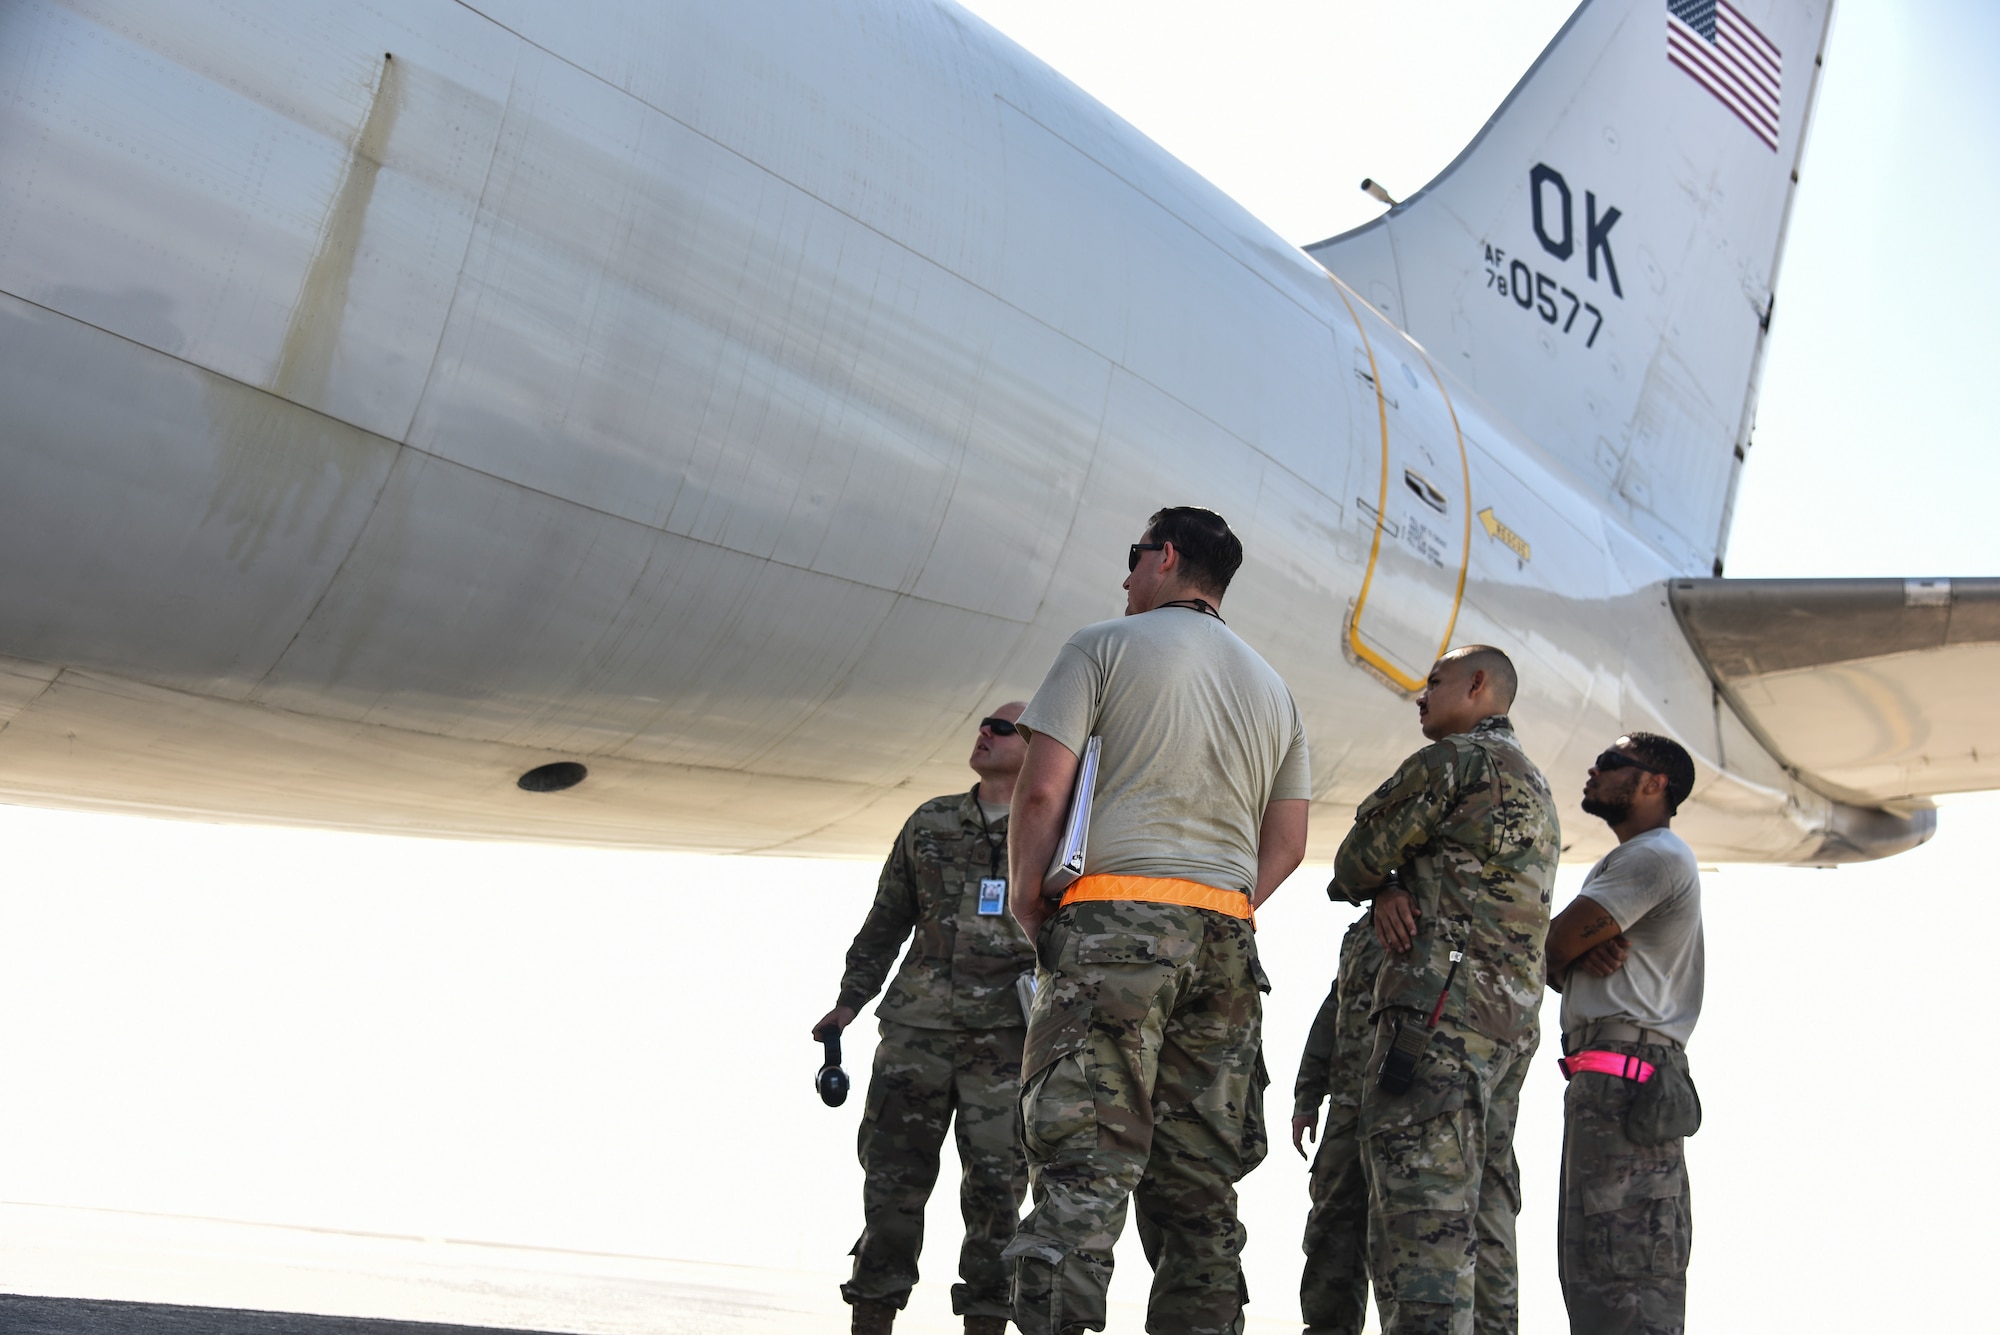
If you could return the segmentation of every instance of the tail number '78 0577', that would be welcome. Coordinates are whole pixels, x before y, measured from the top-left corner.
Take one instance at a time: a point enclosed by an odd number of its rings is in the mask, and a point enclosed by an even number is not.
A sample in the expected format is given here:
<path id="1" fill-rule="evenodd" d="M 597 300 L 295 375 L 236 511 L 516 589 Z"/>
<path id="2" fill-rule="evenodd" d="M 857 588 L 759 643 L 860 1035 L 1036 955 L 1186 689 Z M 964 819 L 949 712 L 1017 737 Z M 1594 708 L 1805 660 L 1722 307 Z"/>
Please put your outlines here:
<path id="1" fill-rule="evenodd" d="M 1547 324 L 1558 325 L 1565 335 L 1575 330 L 1584 337 L 1586 347 L 1592 347 L 1603 324 L 1602 311 L 1547 274 L 1535 270 L 1519 258 L 1509 259 L 1504 250 L 1487 243 L 1484 248 L 1486 286 L 1525 311 L 1534 311 Z M 1584 328 L 1578 329 L 1580 315 L 1584 316 Z"/>
<path id="2" fill-rule="evenodd" d="M 1622 215 L 1621 210 L 1608 204 L 1601 208 L 1595 191 L 1583 190 L 1583 208 L 1576 208 L 1576 193 L 1561 172 L 1545 163 L 1537 163 L 1528 171 L 1530 225 L 1543 252 L 1566 265 L 1580 258 L 1590 282 L 1610 287 L 1612 296 L 1622 300 L 1622 291 L 1611 243 L 1611 232 Z M 1487 287 L 1522 310 L 1535 312 L 1547 325 L 1559 325 L 1563 333 L 1580 332 L 1587 348 L 1593 346 L 1604 322 L 1600 309 L 1554 278 L 1488 242 L 1483 244 Z M 1579 315 L 1589 316 L 1587 328 L 1579 328 Z"/>

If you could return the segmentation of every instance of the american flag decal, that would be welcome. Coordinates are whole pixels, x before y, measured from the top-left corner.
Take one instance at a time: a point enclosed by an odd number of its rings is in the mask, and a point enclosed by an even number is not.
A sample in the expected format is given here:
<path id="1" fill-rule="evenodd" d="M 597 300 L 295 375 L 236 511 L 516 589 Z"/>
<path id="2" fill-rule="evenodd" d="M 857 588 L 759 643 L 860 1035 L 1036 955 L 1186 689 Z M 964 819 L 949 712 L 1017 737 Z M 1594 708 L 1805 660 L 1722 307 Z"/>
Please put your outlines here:
<path id="1" fill-rule="evenodd" d="M 1667 60 L 1686 73 L 1745 123 L 1773 151 L 1778 150 L 1782 60 L 1780 51 L 1741 15 L 1722 0 L 1667 0 Z"/>

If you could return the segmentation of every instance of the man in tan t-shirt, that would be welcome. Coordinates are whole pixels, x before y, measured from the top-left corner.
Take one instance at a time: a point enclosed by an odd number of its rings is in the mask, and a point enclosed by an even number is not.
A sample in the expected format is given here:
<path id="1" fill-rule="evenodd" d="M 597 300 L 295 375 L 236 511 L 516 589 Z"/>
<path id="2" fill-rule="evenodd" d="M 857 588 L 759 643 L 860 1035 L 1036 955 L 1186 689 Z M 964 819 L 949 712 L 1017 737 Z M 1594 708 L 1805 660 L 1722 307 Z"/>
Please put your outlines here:
<path id="1" fill-rule="evenodd" d="M 1103 1330 L 1113 1248 L 1131 1199 L 1154 1278 L 1147 1322 L 1149 1331 L 1237 1330 L 1243 1301 L 1235 1183 L 1262 1160 L 1268 1144 L 1262 1111 L 1261 1004 L 1251 913 L 1303 859 L 1310 785 L 1306 739 L 1297 709 L 1281 678 L 1221 621 L 1220 600 L 1241 561 L 1242 546 L 1219 515 L 1185 506 L 1157 512 L 1130 552 L 1126 618 L 1084 628 L 1069 639 L 1018 725 L 1031 742 L 1014 798 L 1010 834 L 1013 912 L 1036 941 L 1041 968 L 1022 1067 L 1023 1132 L 1037 1203 L 1004 1255 L 1014 1260 L 1013 1320 L 1025 1335 Z M 1084 873 L 1056 902 L 1042 892 L 1086 741 L 1095 735 L 1102 742 Z"/>

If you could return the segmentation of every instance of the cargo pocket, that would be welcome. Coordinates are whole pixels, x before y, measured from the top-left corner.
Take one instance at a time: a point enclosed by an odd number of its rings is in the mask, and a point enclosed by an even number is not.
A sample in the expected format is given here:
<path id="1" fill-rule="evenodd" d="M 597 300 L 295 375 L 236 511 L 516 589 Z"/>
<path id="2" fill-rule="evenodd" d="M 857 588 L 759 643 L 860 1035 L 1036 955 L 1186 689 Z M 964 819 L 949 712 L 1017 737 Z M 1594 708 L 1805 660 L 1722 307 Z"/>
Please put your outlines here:
<path id="1" fill-rule="evenodd" d="M 1467 1147 L 1473 1143 L 1466 1074 L 1454 1051 L 1435 1040 L 1419 1062 L 1410 1088 L 1398 1095 L 1380 1089 L 1373 1079 L 1395 1031 L 1392 1019 L 1385 1015 L 1379 1023 L 1376 1047 L 1368 1068 L 1369 1080 L 1363 1091 L 1362 1125 L 1369 1159 L 1373 1165 L 1371 1193 L 1375 1212 L 1386 1215 L 1419 1211 L 1457 1212 L 1468 1208 L 1473 1194 Z"/>
<path id="2" fill-rule="evenodd" d="M 1472 1185 L 1467 1150 L 1471 1139 L 1467 1111 L 1461 1106 L 1422 1120 L 1380 1129 L 1368 1136 L 1368 1156 L 1373 1168 L 1371 1185 L 1372 1207 L 1379 1216 L 1421 1211 L 1455 1213 L 1469 1209 Z"/>
<path id="3" fill-rule="evenodd" d="M 1633 1086 L 1584 1092 L 1585 1111 L 1596 1111 L 1602 1121 L 1590 1138 L 1572 1135 L 1577 1200 L 1596 1251 L 1594 1263 L 1607 1276 L 1624 1279 L 1679 1276 L 1686 1270 L 1691 1242 L 1684 1157 L 1679 1140 L 1659 1146 L 1635 1146 L 1622 1136 L 1623 1114 L 1630 1106 Z M 1581 1129 L 1573 1119 L 1572 1133 Z"/>
<path id="4" fill-rule="evenodd" d="M 1031 1030 L 1023 1061 L 1024 1076 L 1019 1100 L 1022 1142 L 1032 1160 L 1049 1160 L 1064 1143 L 1088 1134 L 1090 1145 L 1096 1145 L 1097 1105 L 1089 1046 L 1091 1007 L 1084 1005 L 1067 1010 L 1062 1016 Z"/>
<path id="5" fill-rule="evenodd" d="M 1593 1215 L 1659 1199 L 1680 1197 L 1685 1187 L 1684 1163 L 1678 1145 L 1640 1148 L 1634 1152 L 1602 1157 L 1588 1164 L 1589 1182 L 1579 1188 L 1579 1200 L 1584 1214 Z"/>
<path id="6" fill-rule="evenodd" d="M 1254 949 L 1254 941 L 1249 960 L 1251 980 L 1259 992 L 1267 995 L 1272 992 L 1272 984 L 1267 973 L 1262 965 L 1259 953 Z"/>
<path id="7" fill-rule="evenodd" d="M 1488 1165 L 1492 1180 L 1498 1187 L 1505 1200 L 1510 1213 L 1518 1216 L 1522 1207 L 1522 1202 L 1519 1165 L 1517 1156 L 1510 1147 L 1504 1163 L 1496 1166 Z"/>
<path id="8" fill-rule="evenodd" d="M 1691 1248 L 1691 1225 L 1686 1200 L 1679 1193 L 1655 1199 L 1645 1199 L 1587 1214 L 1589 1228 L 1596 1233 L 1604 1273 L 1616 1278 L 1677 1277 L 1686 1272 Z"/>
<path id="9" fill-rule="evenodd" d="M 861 1119 L 863 1129 L 879 1120 L 883 1105 L 887 1097 L 886 1082 L 871 1080 L 865 1093 Z"/>
<path id="10" fill-rule="evenodd" d="M 861 1119 L 862 1131 L 865 1137 L 869 1125 L 879 1120 L 884 1107 L 892 1093 L 902 1089 L 902 1080 L 887 1071 L 892 1045 L 888 1038 L 888 1031 L 885 1025 L 872 1061 L 864 1097 Z"/>
<path id="11" fill-rule="evenodd" d="M 1269 1140 L 1265 1116 L 1265 1092 L 1271 1082 L 1261 1042 L 1257 1048 L 1252 1080 L 1247 1095 L 1243 1114 L 1239 1180 L 1263 1162 L 1269 1152 Z"/>

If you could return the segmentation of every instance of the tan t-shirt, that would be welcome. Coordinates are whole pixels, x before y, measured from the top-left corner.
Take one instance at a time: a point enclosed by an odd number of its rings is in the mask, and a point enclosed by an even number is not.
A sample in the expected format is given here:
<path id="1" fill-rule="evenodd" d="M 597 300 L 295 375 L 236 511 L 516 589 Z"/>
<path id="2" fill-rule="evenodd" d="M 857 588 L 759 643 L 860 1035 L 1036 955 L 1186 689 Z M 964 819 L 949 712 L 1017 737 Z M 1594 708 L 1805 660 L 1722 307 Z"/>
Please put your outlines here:
<path id="1" fill-rule="evenodd" d="M 1085 873 L 1180 878 L 1223 889 L 1254 892 L 1260 822 L 1270 801 L 1311 798 L 1307 742 L 1297 707 L 1279 675 L 1219 619 L 1190 609 L 1167 607 L 1086 627 L 1069 638 L 1018 724 L 1024 731 L 1045 735 L 1080 755 L 1089 736 L 1102 737 L 1098 779 L 1088 836 Z"/>
<path id="2" fill-rule="evenodd" d="M 1588 872 L 1580 891 L 1610 915 L 1630 942 L 1626 965 L 1604 979 L 1572 966 L 1563 995 L 1561 1021 L 1565 1034 L 1575 1035 L 1592 1022 L 1612 1019 L 1661 1032 L 1686 1045 L 1700 1014 L 1705 982 L 1705 952 L 1697 858 L 1689 846 L 1669 828 L 1662 827 L 1640 833 L 1611 850 Z"/>

